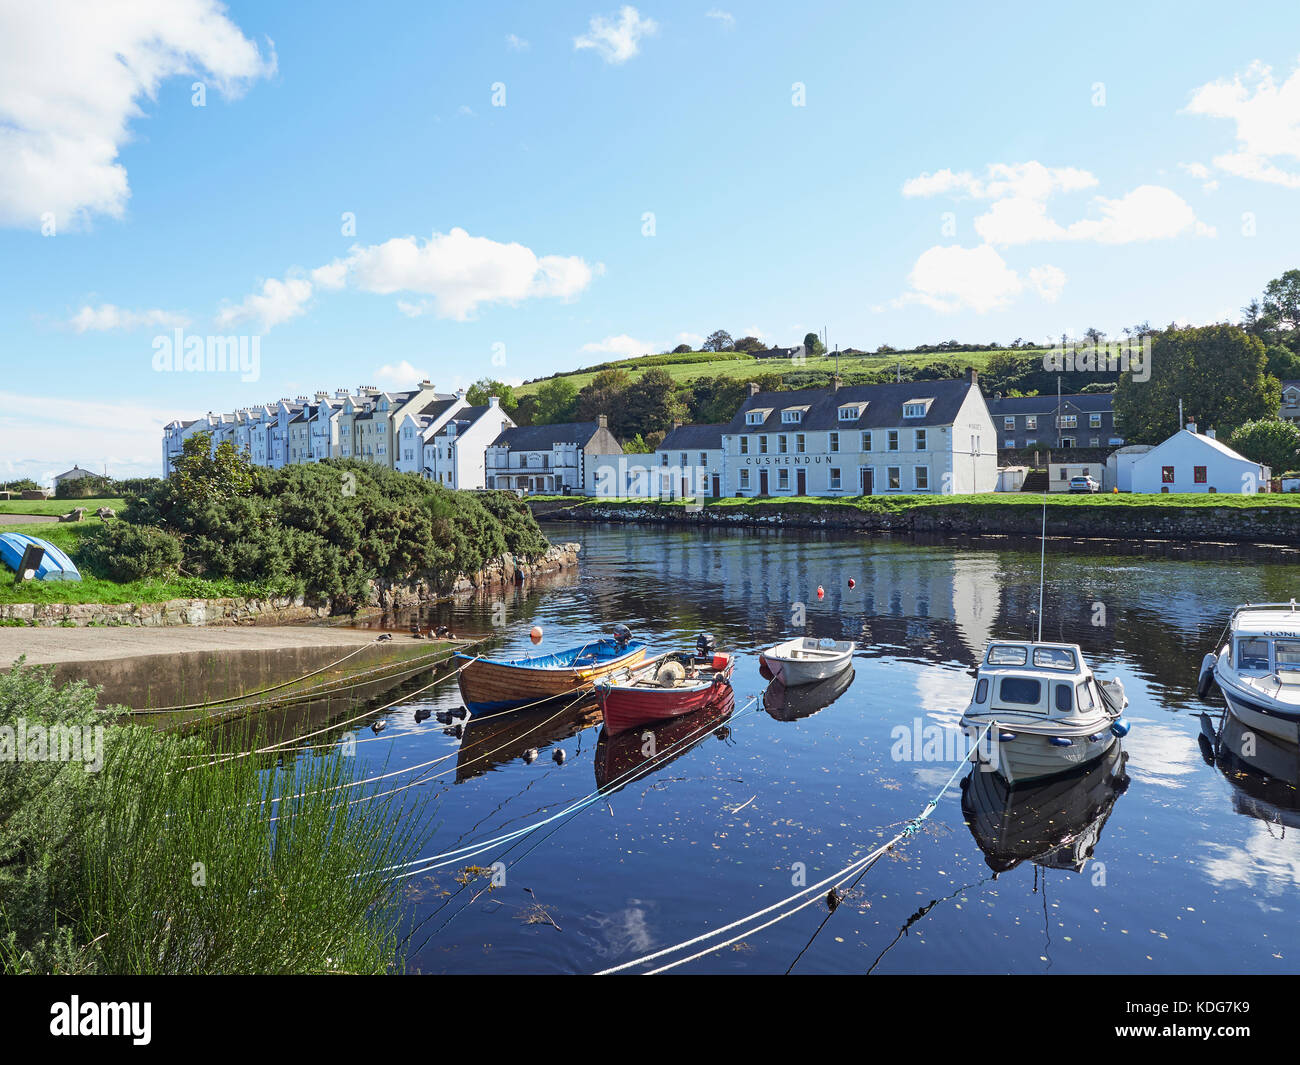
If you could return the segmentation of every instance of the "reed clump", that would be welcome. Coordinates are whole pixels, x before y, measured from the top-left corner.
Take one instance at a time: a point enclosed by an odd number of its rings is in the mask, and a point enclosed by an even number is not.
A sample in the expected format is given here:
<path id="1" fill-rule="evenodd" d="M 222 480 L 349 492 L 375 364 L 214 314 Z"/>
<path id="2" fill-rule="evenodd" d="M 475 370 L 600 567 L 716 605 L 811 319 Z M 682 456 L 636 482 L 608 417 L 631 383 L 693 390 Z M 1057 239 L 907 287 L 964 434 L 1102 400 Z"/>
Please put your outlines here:
<path id="1" fill-rule="evenodd" d="M 81 683 L 57 687 L 50 670 L 20 666 L 0 677 L 0 971 L 47 973 L 383 973 L 399 968 L 399 886 L 384 869 L 412 859 L 424 841 L 416 827 L 425 821 L 407 793 L 385 795 L 356 783 L 355 761 L 344 747 L 333 747 L 277 766 L 275 756 L 236 756 L 258 746 L 252 727 L 223 734 L 179 736 L 132 724 L 114 724 L 115 712 L 95 709 L 95 689 Z M 87 772 L 87 761 L 4 759 L 4 726 L 17 730 L 20 721 L 27 737 L 36 723 L 102 730 L 99 767 Z"/>

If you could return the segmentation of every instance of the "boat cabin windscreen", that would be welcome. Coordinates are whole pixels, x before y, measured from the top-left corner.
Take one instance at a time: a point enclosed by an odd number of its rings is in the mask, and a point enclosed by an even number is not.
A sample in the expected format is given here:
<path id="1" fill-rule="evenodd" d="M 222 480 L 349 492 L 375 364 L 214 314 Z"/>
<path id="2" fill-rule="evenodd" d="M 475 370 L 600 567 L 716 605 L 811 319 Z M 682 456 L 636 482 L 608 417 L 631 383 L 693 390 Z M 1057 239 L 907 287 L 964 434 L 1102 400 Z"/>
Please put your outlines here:
<path id="1" fill-rule="evenodd" d="M 1041 700 L 1042 692 L 1042 682 L 1036 679 L 1021 677 L 1005 677 L 1000 680 L 999 691 L 999 702 L 1005 704 L 1032 706 L 1037 706 Z"/>
<path id="2" fill-rule="evenodd" d="M 1276 666 L 1278 674 L 1285 674 L 1291 683 L 1300 681 L 1300 639 L 1276 639 L 1274 646 Z"/>
<path id="3" fill-rule="evenodd" d="M 1025 665 L 1028 661 L 1028 653 L 1026 648 L 1022 646 L 1002 645 L 995 645 L 990 647 L 986 657 L 986 663 L 990 665 L 1006 665 L 1010 666 Z"/>
<path id="4" fill-rule="evenodd" d="M 1069 713 L 1073 710 L 1073 686 L 1069 683 L 1062 682 L 1055 685 L 1055 707 L 1058 712 Z"/>
<path id="5" fill-rule="evenodd" d="M 1263 638 L 1247 637 L 1242 637 L 1237 640 L 1235 668 L 1239 670 L 1253 670 L 1268 671 L 1270 667 L 1269 656 L 1269 641 Z"/>
<path id="6" fill-rule="evenodd" d="M 1035 667 L 1071 671 L 1076 670 L 1076 659 L 1073 651 L 1063 648 L 1049 648 L 1039 647 L 1034 650 L 1034 663 Z"/>

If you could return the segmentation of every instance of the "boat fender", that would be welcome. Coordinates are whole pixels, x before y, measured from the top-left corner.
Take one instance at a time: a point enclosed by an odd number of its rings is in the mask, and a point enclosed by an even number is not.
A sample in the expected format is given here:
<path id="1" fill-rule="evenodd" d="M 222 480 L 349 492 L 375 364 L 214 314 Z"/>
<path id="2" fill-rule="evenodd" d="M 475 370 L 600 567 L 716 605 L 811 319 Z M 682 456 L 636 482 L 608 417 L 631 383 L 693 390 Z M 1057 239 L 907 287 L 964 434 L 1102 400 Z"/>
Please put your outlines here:
<path id="1" fill-rule="evenodd" d="M 1049 742 L 1052 746 L 1059 747 L 1068 747 L 1072 746 L 1072 741 L 1069 737 L 1055 736 L 1049 738 Z"/>
<path id="2" fill-rule="evenodd" d="M 998 737 L 1000 742 L 1013 742 L 1016 738 L 1016 734 L 1012 732 L 1003 731 L 1000 732 Z"/>
<path id="3" fill-rule="evenodd" d="M 720 672 L 726 669 L 730 658 L 725 654 L 716 654 L 712 657 L 711 668 L 716 672 Z"/>
<path id="4" fill-rule="evenodd" d="M 1094 734 L 1088 737 L 1089 742 L 1095 743 L 1101 740 L 1103 734 L 1099 733 L 1098 734 Z"/>
<path id="5" fill-rule="evenodd" d="M 562 748 L 558 748 L 553 754 L 553 761 L 558 765 L 563 765 L 567 757 L 566 751 Z"/>
<path id="6" fill-rule="evenodd" d="M 1121 738 L 1128 735 L 1131 727 L 1127 720 L 1121 717 L 1114 722 L 1111 726 L 1111 732 L 1116 736 Z"/>
<path id="7" fill-rule="evenodd" d="M 1197 687 L 1198 698 L 1206 699 L 1215 684 L 1214 669 L 1217 657 L 1211 652 L 1205 655 L 1202 662 Z"/>

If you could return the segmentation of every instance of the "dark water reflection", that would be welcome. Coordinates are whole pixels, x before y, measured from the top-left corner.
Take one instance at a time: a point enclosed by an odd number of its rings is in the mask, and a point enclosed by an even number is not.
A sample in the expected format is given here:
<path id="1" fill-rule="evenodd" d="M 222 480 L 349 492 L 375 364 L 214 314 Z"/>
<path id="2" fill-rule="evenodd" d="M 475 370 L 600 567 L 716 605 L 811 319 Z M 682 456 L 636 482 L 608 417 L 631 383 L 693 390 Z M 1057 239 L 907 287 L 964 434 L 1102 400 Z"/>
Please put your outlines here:
<path id="1" fill-rule="evenodd" d="M 491 598 L 446 605 L 427 617 L 461 634 L 498 631 L 504 650 L 525 653 L 532 624 L 546 630 L 542 650 L 558 650 L 625 622 L 657 648 L 689 644 L 702 629 L 739 654 L 735 712 L 664 737 L 672 756 L 649 762 L 639 744 L 600 736 L 599 716 L 586 707 L 455 727 L 413 712 L 459 707 L 453 684 L 394 708 L 386 731 L 357 745 L 366 767 L 388 772 L 447 756 L 424 777 L 434 834 L 428 852 L 443 852 L 533 824 L 600 790 L 593 804 L 464 862 L 486 867 L 503 860 L 506 883 L 494 888 L 452 866 L 406 880 L 411 917 L 410 968 L 417 971 L 591 972 L 699 934 L 785 898 L 800 865 L 811 883 L 846 865 L 916 815 L 956 768 L 956 761 L 896 761 L 896 731 L 954 724 L 969 695 L 973 662 L 991 635 L 1028 635 L 1037 622 L 1038 544 L 1009 543 L 993 548 L 898 538 L 577 526 L 548 528 L 552 539 L 578 539 L 585 545 L 577 578 L 507 594 L 504 628 L 494 629 Z M 1124 679 L 1134 731 L 1077 786 L 1001 795 L 984 780 L 949 789 L 924 831 L 873 866 L 801 959 L 798 972 L 1300 971 L 1300 948 L 1289 904 L 1300 884 L 1300 838 L 1286 833 L 1202 746 L 1202 705 L 1194 693 L 1198 662 L 1237 602 L 1289 599 L 1300 585 L 1297 556 L 1227 548 L 1109 551 L 1069 541 L 1050 542 L 1044 637 L 1079 642 L 1100 672 Z M 808 635 L 855 639 L 860 645 L 851 686 L 803 701 L 772 697 L 758 673 L 757 650 L 790 634 L 802 610 Z M 784 972 L 826 914 L 821 903 L 683 971 Z"/>

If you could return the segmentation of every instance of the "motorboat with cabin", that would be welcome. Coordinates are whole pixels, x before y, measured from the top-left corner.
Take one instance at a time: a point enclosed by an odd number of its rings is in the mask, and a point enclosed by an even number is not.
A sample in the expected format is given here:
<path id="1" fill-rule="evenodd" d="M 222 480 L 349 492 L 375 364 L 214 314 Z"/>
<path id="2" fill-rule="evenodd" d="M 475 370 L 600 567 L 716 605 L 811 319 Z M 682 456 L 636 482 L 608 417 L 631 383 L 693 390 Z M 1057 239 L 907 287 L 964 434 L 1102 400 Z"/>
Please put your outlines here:
<path id="1" fill-rule="evenodd" d="M 1202 661 L 1197 690 L 1201 698 L 1207 697 L 1213 685 L 1217 684 L 1233 714 L 1247 726 L 1291 743 L 1300 742 L 1300 608 L 1294 598 L 1288 603 L 1245 604 L 1235 608 L 1225 628 L 1227 638 L 1218 651 L 1207 653 Z"/>
<path id="2" fill-rule="evenodd" d="M 1077 770 L 1103 756 L 1129 728 L 1121 715 L 1128 701 L 1119 679 L 1104 680 L 1093 674 L 1078 645 L 1035 641 L 1000 640 L 990 643 L 979 666 L 971 700 L 960 721 L 974 744 L 971 757 L 982 770 L 997 772 L 1011 785 Z"/>

